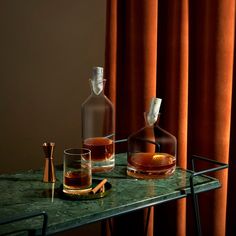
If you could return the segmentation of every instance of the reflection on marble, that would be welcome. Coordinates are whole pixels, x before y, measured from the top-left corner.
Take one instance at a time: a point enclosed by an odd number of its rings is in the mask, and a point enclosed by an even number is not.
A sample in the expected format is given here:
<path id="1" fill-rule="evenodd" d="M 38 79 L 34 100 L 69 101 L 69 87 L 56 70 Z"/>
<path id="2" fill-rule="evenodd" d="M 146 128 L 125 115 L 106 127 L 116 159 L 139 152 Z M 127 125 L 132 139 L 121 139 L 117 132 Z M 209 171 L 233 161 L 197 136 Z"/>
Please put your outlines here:
<path id="1" fill-rule="evenodd" d="M 105 198 L 90 200 L 81 200 L 77 201 L 67 200 L 63 200 L 60 196 L 59 188 L 62 182 L 62 172 L 61 168 L 56 169 L 57 183 L 42 183 L 43 170 L 32 170 L 10 174 L 4 174 L 0 175 L 0 200 L 0 221 L 9 218 L 19 215 L 45 211 L 48 215 L 48 234 L 52 234 L 57 232 L 100 220 L 143 207 L 159 204 L 172 199 L 184 197 L 190 193 L 189 180 L 191 172 L 178 168 L 172 176 L 168 178 L 157 180 L 137 180 L 126 175 L 126 154 L 116 154 L 116 168 L 111 172 L 93 175 L 93 177 L 98 179 L 107 178 L 112 187 L 111 191 Z M 10 231 L 25 228 L 36 228 L 39 235 L 42 224 L 42 217 L 39 216 L 33 219 L 26 220 L 8 225 L 0 225 L 0 234 Z M 220 183 L 217 179 L 209 178 L 205 176 L 199 176 L 194 179 L 195 191 L 206 191 L 220 187 Z"/>

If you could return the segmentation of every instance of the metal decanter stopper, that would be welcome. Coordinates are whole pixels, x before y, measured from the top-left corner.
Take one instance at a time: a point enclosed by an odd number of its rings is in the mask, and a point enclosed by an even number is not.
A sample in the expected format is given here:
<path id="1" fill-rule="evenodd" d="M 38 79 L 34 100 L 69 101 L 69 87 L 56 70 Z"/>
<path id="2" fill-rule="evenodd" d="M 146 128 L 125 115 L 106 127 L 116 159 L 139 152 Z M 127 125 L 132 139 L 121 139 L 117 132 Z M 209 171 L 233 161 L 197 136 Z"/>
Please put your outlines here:
<path id="1" fill-rule="evenodd" d="M 53 154 L 55 143 L 51 142 L 46 142 L 44 143 L 43 144 L 43 148 L 45 155 L 45 165 L 44 169 L 43 182 L 50 182 L 54 183 L 56 180 L 54 167 L 53 160 Z"/>

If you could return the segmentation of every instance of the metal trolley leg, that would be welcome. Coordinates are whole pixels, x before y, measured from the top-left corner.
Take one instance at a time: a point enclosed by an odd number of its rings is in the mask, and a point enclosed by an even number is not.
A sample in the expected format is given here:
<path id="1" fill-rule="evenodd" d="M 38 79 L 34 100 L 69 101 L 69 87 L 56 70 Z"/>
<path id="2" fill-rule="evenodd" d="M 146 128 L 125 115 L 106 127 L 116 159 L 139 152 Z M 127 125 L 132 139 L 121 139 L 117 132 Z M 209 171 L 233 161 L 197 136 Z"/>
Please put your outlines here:
<path id="1" fill-rule="evenodd" d="M 151 207 L 148 207 L 147 209 L 148 213 L 147 211 L 147 217 L 144 231 L 144 235 L 147 236 L 148 232 L 148 228 L 149 222 L 151 211 Z"/>
<path id="2" fill-rule="evenodd" d="M 211 172 L 213 172 L 227 168 L 228 168 L 228 165 L 220 162 L 216 161 L 203 157 L 195 155 L 193 155 L 192 158 L 192 168 L 194 172 L 191 174 L 190 179 L 190 183 L 191 195 L 193 204 L 194 216 L 196 230 L 196 234 L 197 236 L 201 236 L 202 234 L 200 218 L 199 207 L 198 200 L 198 196 L 195 190 L 194 185 L 194 177 Z M 214 164 L 219 166 L 217 167 L 208 169 L 196 172 L 195 171 L 194 160 L 196 160 L 197 159 L 203 161 L 205 161 Z"/>
<path id="3" fill-rule="evenodd" d="M 26 215 L 14 217 L 4 220 L 0 221 L 0 225 L 13 223 L 14 222 L 28 219 L 39 216 L 43 216 L 43 222 L 41 234 L 42 236 L 46 236 L 47 225 L 48 221 L 48 217 L 47 213 L 43 211 L 44 212 L 39 212 Z M 26 229 L 22 231 L 28 231 L 28 235 L 35 235 L 36 230 L 34 229 Z"/>

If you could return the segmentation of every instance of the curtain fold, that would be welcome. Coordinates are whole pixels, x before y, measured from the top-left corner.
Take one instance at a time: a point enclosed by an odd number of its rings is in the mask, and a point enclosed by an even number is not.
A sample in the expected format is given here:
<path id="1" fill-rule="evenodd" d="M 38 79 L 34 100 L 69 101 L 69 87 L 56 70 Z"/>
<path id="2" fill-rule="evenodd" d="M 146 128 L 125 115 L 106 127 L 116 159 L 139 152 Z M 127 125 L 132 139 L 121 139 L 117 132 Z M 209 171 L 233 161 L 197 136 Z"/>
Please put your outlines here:
<path id="1" fill-rule="evenodd" d="M 188 25 L 188 1 L 176 1 L 168 0 L 166 1 L 159 1 L 158 14 L 158 48 L 157 53 L 158 57 L 157 68 L 157 85 L 156 94 L 163 99 L 161 122 L 160 121 L 161 126 L 176 136 L 178 144 L 177 164 L 183 168 L 187 168 L 187 143 L 188 99 L 188 71 L 189 38 Z M 166 230 L 166 222 L 170 223 L 172 226 L 170 230 L 172 235 L 184 235 L 186 226 L 186 199 L 178 200 L 178 202 L 168 203 L 168 207 L 165 205 L 161 205 L 156 208 L 155 214 L 157 226 L 155 230 L 156 234 L 164 235 Z"/>
<path id="2" fill-rule="evenodd" d="M 194 154 L 200 155 L 230 164 L 229 173 L 225 170 L 213 175 L 220 180 L 222 185 L 221 189 L 202 194 L 199 197 L 203 235 L 235 235 L 236 231 L 233 218 L 236 213 L 234 200 L 236 190 L 234 182 L 235 174 L 235 158 L 236 148 L 234 144 L 236 134 L 235 113 L 235 93 L 233 89 L 235 85 L 234 67 L 235 35 L 235 0 L 147 0 L 107 0 L 106 37 L 105 68 L 105 76 L 107 80 L 106 93 L 111 99 L 115 106 L 116 112 L 116 139 L 126 138 L 144 125 L 143 111 L 147 111 L 151 97 L 159 97 L 163 99 L 161 111 L 161 126 L 176 136 L 178 141 L 178 147 L 177 164 L 184 168 L 188 168 L 189 157 Z M 149 225 L 149 235 L 193 235 L 194 227 L 192 219 L 191 202 L 180 200 L 176 202 L 159 206 L 152 210 L 152 215 Z M 130 215 L 114 220 L 117 236 L 121 233 L 120 229 L 128 222 L 128 228 L 133 228 L 130 232 L 142 235 L 142 222 L 145 218 L 145 211 L 140 211 L 134 215 Z M 126 151 L 127 146 L 117 148 L 117 152 Z M 201 163 L 198 168 L 207 168 L 208 166 Z"/>
<path id="3" fill-rule="evenodd" d="M 231 114 L 231 124 L 230 145 L 229 166 L 229 172 L 227 188 L 228 187 L 227 201 L 227 205 L 226 222 L 227 222 L 226 235 L 231 236 L 235 235 L 236 234 L 236 230 L 235 217 L 231 217 L 235 215 L 236 203 L 235 199 L 236 199 L 235 181 L 236 177 L 236 163 L 235 159 L 236 155 L 235 141 L 236 133 L 236 121 L 235 123 L 236 117 L 236 73 L 235 75 L 236 69 L 236 64 L 234 59 L 233 78 L 233 87 Z M 234 58 L 236 58 L 236 41 L 234 41 Z"/>
<path id="4" fill-rule="evenodd" d="M 202 1 L 190 1 L 190 38 L 189 69 L 189 91 L 191 91 L 189 98 L 189 137 L 188 154 L 197 154 L 209 157 L 222 162 L 228 163 L 229 157 L 230 126 L 231 108 L 233 71 L 234 33 L 235 1 Z M 226 207 L 227 185 L 227 171 L 221 171 L 214 176 L 220 179 L 222 187 L 219 191 L 211 192 L 199 196 L 200 209 L 204 235 L 225 235 L 226 225 Z M 209 210 L 205 211 L 204 206 L 208 206 Z"/>
<path id="5" fill-rule="evenodd" d="M 144 124 L 144 111 L 148 111 L 151 98 L 156 96 L 156 89 L 157 37 L 157 0 L 141 1 L 136 1 L 116 0 L 114 1 L 107 1 L 106 45 L 105 58 L 105 76 L 108 80 L 106 93 L 110 98 L 114 104 L 116 112 L 116 139 L 122 139 L 126 138 L 132 133 L 141 128 Z M 142 235 L 144 230 L 144 222 L 147 216 L 147 210 L 137 212 L 121 217 L 117 217 L 113 224 L 115 235 L 119 235 L 124 234 L 124 230 L 134 235 Z M 152 235 L 153 229 L 153 216 L 150 221 L 148 229 L 149 235 Z M 127 150 L 127 145 L 119 146 L 119 149 L 115 152 L 123 152 Z M 153 209 L 151 209 L 151 215 L 153 215 Z"/>
<path id="6" fill-rule="evenodd" d="M 144 125 L 143 112 L 147 110 L 149 105 L 149 100 L 156 95 L 156 67 L 157 29 L 157 0 L 141 1 L 134 1 L 116 0 L 114 1 L 107 1 L 107 21 L 105 63 L 105 75 L 108 79 L 108 84 L 106 92 L 113 102 L 117 111 L 116 128 L 118 138 L 124 138 Z M 119 115 L 125 118 L 120 120 Z"/>

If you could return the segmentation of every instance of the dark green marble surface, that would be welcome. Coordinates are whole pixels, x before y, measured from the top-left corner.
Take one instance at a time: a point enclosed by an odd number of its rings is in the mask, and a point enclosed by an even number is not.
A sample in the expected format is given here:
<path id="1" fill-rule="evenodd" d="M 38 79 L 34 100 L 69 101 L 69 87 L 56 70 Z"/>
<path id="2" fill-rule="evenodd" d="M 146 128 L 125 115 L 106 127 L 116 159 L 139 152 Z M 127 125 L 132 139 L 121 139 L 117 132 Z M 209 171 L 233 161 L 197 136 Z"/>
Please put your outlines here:
<path id="1" fill-rule="evenodd" d="M 109 194 L 104 198 L 89 200 L 79 200 L 75 201 L 69 200 L 64 200 L 60 197 L 59 188 L 62 182 L 62 171 L 59 167 L 56 171 L 57 180 L 55 184 L 47 183 L 42 183 L 43 172 L 40 170 L 32 170 L 10 174 L 4 174 L 0 175 L 0 220 L 7 219 L 15 216 L 45 211 L 48 215 L 48 225 L 47 234 L 52 234 L 107 218 L 127 212 L 183 197 L 190 193 L 189 182 L 189 177 L 192 172 L 177 168 L 172 176 L 166 179 L 154 180 L 137 180 L 126 175 L 126 154 L 116 154 L 116 167 L 112 172 L 94 175 L 94 178 L 101 179 L 105 177 L 111 183 L 112 187 Z M 36 228 L 39 235 L 42 222 L 42 217 L 40 216 L 32 219 L 6 225 L 0 225 L 0 235 L 9 231 L 17 230 L 21 228 Z M 216 179 L 204 176 L 195 177 L 194 185 L 197 192 L 206 191 L 220 187 L 220 182 Z"/>

